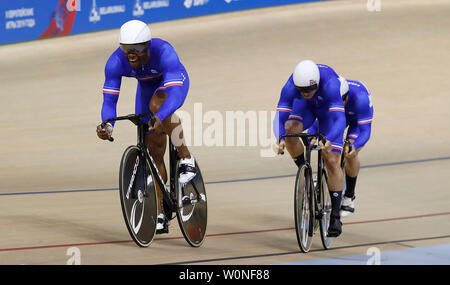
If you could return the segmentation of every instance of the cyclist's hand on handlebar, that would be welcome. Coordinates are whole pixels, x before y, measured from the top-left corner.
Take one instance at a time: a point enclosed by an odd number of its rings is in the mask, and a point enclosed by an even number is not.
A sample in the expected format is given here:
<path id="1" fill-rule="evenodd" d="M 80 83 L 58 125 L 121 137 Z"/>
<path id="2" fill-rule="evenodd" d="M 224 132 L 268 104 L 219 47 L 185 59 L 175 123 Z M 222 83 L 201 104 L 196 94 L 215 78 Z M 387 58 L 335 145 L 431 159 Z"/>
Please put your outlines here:
<path id="1" fill-rule="evenodd" d="M 160 118 L 154 115 L 155 121 L 153 125 L 153 127 L 150 122 L 149 120 L 149 131 L 152 131 L 158 134 L 161 134 L 163 131 L 163 126 Z"/>
<path id="2" fill-rule="evenodd" d="M 324 153 L 328 153 L 331 152 L 332 148 L 331 143 L 328 139 L 325 144 L 325 145 L 321 142 L 323 141 L 319 141 L 319 145 L 321 149 L 322 149 Z"/>
<path id="3" fill-rule="evenodd" d="M 284 154 L 284 150 L 286 146 L 286 144 L 285 140 L 281 140 L 280 143 L 274 146 L 274 151 L 279 155 L 280 155 Z"/>
<path id="4" fill-rule="evenodd" d="M 113 126 L 109 123 L 108 122 L 104 128 L 102 128 L 101 125 L 98 125 L 97 128 L 97 134 L 100 139 L 107 140 L 112 137 L 111 136 L 113 131 Z"/>
<path id="5" fill-rule="evenodd" d="M 316 146 L 317 140 L 316 138 L 311 138 L 310 142 L 309 146 L 310 144 L 310 147 L 313 147 L 315 144 Z"/>
<path id="6" fill-rule="evenodd" d="M 349 151 L 349 145 L 347 144 L 345 144 L 344 149 L 344 155 L 346 159 L 351 159 L 355 157 L 356 155 L 356 151 L 354 146 L 352 144 L 351 147 L 352 145 L 350 153 Z"/>

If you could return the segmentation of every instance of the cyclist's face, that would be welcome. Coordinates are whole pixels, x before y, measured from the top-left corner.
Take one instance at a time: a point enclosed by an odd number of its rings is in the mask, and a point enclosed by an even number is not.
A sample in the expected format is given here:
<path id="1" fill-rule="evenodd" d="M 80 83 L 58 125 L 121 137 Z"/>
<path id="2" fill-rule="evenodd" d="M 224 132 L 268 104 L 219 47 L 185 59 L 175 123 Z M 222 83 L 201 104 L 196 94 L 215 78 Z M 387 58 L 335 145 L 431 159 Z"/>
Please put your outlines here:
<path id="1" fill-rule="evenodd" d="M 308 100 L 312 98 L 315 94 L 318 89 L 319 88 L 311 89 L 306 89 L 297 87 L 297 90 L 300 92 L 304 99 Z"/>
<path id="2" fill-rule="evenodd" d="M 141 67 L 148 63 L 150 59 L 150 53 L 149 48 L 150 47 L 145 44 L 141 44 L 143 45 L 121 45 L 121 48 L 125 55 L 132 68 L 136 69 Z"/>
<path id="3" fill-rule="evenodd" d="M 141 67 L 148 63 L 148 62 L 150 58 L 150 54 L 148 50 L 146 51 L 148 52 L 141 52 L 143 53 L 135 52 L 130 52 L 126 54 L 127 59 L 130 64 L 132 68 L 136 69 Z"/>
<path id="4" fill-rule="evenodd" d="M 314 95 L 316 91 L 316 90 L 312 91 L 307 91 L 309 92 L 304 91 L 301 93 L 304 98 L 308 100 L 312 98 Z"/>
<path id="5" fill-rule="evenodd" d="M 304 98 L 307 100 L 311 99 L 319 88 L 319 85 L 317 84 L 316 84 L 306 87 L 295 86 L 300 94 L 302 94 L 303 98 Z"/>

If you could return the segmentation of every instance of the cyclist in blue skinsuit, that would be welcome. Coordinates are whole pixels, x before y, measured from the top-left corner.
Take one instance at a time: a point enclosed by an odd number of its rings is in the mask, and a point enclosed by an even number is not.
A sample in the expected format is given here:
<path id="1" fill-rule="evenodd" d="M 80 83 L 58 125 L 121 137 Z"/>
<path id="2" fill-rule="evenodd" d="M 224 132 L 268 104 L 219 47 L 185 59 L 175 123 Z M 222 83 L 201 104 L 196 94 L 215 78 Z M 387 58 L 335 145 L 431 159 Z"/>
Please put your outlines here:
<path id="1" fill-rule="evenodd" d="M 166 135 L 167 133 L 178 150 L 180 161 L 180 183 L 185 184 L 196 175 L 195 162 L 184 142 L 181 123 L 175 112 L 184 103 L 189 87 L 189 77 L 177 54 L 172 46 L 167 42 L 158 38 L 152 39 L 150 28 L 143 22 L 136 20 L 131 20 L 122 25 L 119 36 L 120 47 L 109 57 L 105 67 L 105 81 L 103 87 L 103 103 L 101 113 L 103 121 L 116 116 L 116 107 L 120 91 L 122 77 L 134 77 L 138 80 L 135 105 L 135 114 L 152 112 L 155 116 L 155 124 L 149 127 L 149 131 L 146 136 L 146 144 L 165 182 L 167 182 L 167 173 L 164 162 L 164 157 L 167 141 Z M 158 187 L 158 216 L 157 233 L 167 233 L 169 222 L 162 210 L 162 193 Z M 98 137 L 105 140 L 110 138 L 112 134 L 114 123 L 110 123 L 105 128 L 97 127 L 97 133 Z M 144 122 L 148 123 L 149 118 L 141 118 Z M 172 132 L 176 129 L 176 135 L 172 136 Z"/>
<path id="2" fill-rule="evenodd" d="M 338 237 L 342 231 L 342 224 L 340 220 L 340 210 L 344 180 L 342 170 L 340 166 L 340 156 L 343 146 L 343 138 L 346 125 L 344 107 L 340 92 L 340 84 L 339 77 L 331 67 L 324 65 L 318 65 L 310 60 L 304 60 L 297 65 L 293 73 L 283 88 L 277 108 L 277 112 L 274 122 L 274 132 L 277 137 L 284 134 L 298 134 L 309 128 L 317 117 L 320 125 L 320 133 L 326 137 L 327 141 L 324 145 L 319 143 L 323 149 L 322 155 L 328 172 L 328 186 L 332 203 L 332 209 L 328 237 Z M 301 167 L 305 162 L 303 154 L 304 148 L 299 138 L 287 138 L 278 144 L 278 154 L 286 147 L 297 166 Z"/>
<path id="3" fill-rule="evenodd" d="M 345 107 L 346 120 L 348 128 L 347 135 L 347 139 L 353 145 L 351 153 L 346 145 L 344 150 L 344 154 L 346 158 L 345 168 L 346 182 L 346 188 L 340 212 L 341 216 L 347 216 L 354 212 L 355 186 L 360 167 L 360 161 L 358 155 L 362 148 L 369 140 L 371 133 L 371 128 L 373 117 L 373 107 L 370 93 L 362 82 L 351 80 L 346 80 L 341 77 L 341 92 Z M 308 133 L 313 133 L 317 131 L 317 122 L 308 130 Z"/>

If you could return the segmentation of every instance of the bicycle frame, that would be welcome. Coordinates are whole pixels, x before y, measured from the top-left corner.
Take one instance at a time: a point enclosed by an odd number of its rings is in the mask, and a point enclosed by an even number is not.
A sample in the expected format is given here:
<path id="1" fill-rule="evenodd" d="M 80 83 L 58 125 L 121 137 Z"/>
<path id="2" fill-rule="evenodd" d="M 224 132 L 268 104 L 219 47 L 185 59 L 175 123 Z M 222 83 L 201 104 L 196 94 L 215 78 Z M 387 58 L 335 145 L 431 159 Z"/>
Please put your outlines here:
<path id="1" fill-rule="evenodd" d="M 320 195 L 320 191 L 322 186 L 322 180 L 324 179 L 322 175 L 325 166 L 321 156 L 322 149 L 317 146 L 311 147 L 308 138 L 317 138 L 324 143 L 326 142 L 326 138 L 320 133 L 311 134 L 303 133 L 298 134 L 288 134 L 280 136 L 280 138 L 293 137 L 297 137 L 301 139 L 303 144 L 305 148 L 305 162 L 311 175 L 313 174 L 311 162 L 311 156 L 312 150 L 317 150 L 318 152 L 317 178 L 317 183 L 315 188 L 312 184 L 311 194 L 315 195 L 315 203 L 317 203 L 319 197 L 317 195 Z M 323 213 L 318 213 L 318 218 L 322 218 L 319 216 Z"/>
<path id="2" fill-rule="evenodd" d="M 150 161 L 150 171 L 155 174 L 157 183 L 163 195 L 164 200 L 170 209 L 166 209 L 172 212 L 176 212 L 177 208 L 176 200 L 174 196 L 175 194 L 174 183 L 175 175 L 175 170 L 177 159 L 177 149 L 173 145 L 169 138 L 169 163 L 170 183 L 171 187 L 170 192 L 167 188 L 157 167 L 153 158 L 150 154 L 145 142 L 146 135 L 148 131 L 148 124 L 144 123 L 140 118 L 145 117 L 150 117 L 150 123 L 153 125 L 155 121 L 153 113 L 147 113 L 145 114 L 140 114 L 138 115 L 132 114 L 125 116 L 113 118 L 107 120 L 102 123 L 102 128 L 109 122 L 114 121 L 125 120 L 129 120 L 137 126 L 137 145 L 142 151 L 142 153 L 147 161 Z M 147 167 L 145 163 L 145 175 L 148 176 Z M 111 138 L 109 139 L 111 142 L 115 139 Z"/>
<path id="3" fill-rule="evenodd" d="M 157 226 L 156 218 L 158 205 L 160 203 L 161 208 L 167 219 L 171 220 L 176 216 L 182 233 L 187 242 L 194 247 L 200 247 L 206 235 L 207 216 L 206 195 L 203 179 L 197 164 L 197 172 L 193 179 L 189 180 L 189 184 L 181 184 L 178 180 L 178 166 L 179 160 L 177 148 L 169 138 L 169 169 L 170 187 L 166 185 L 146 143 L 146 139 L 149 127 L 149 125 L 141 120 L 142 117 L 150 117 L 149 124 L 154 125 L 155 119 L 152 113 L 146 114 L 132 114 L 125 116 L 108 119 L 101 124 L 101 128 L 105 128 L 106 124 L 109 122 L 121 120 L 129 120 L 137 126 L 137 144 L 128 147 L 122 158 L 120 170 L 121 174 L 119 178 L 122 210 L 128 230 L 133 239 L 139 246 L 144 247 L 148 246 L 153 239 Z M 149 202 L 150 209 L 145 217 L 149 218 L 150 230 L 145 232 L 142 237 L 136 237 L 137 233 L 135 229 L 134 216 L 130 220 L 129 216 L 134 214 L 137 201 L 141 203 Z M 123 178 L 123 170 L 126 166 L 129 172 L 133 166 L 133 172 L 131 179 L 127 178 L 128 189 L 130 189 L 134 182 L 134 176 L 139 168 L 144 179 L 140 186 L 145 189 L 137 192 L 138 196 L 131 200 L 132 207 L 130 203 L 124 203 L 124 195 L 125 191 L 130 192 L 122 182 Z M 162 194 L 162 202 L 158 198 L 158 192 L 154 193 L 158 186 Z M 134 151 L 133 155 L 137 155 L 137 158 L 129 156 L 128 150 Z M 148 199 L 141 199 L 143 195 L 153 195 Z M 142 206 L 141 215 L 144 218 L 144 211 Z M 202 202 L 202 205 L 195 207 L 198 202 Z M 111 136 L 108 141 L 115 141 Z M 134 158 L 134 166 L 130 164 Z M 145 161 L 143 167 L 141 161 Z M 123 161 L 127 161 L 125 165 Z M 185 187 L 188 185 L 193 187 Z M 125 196 L 128 202 L 129 199 Z"/>

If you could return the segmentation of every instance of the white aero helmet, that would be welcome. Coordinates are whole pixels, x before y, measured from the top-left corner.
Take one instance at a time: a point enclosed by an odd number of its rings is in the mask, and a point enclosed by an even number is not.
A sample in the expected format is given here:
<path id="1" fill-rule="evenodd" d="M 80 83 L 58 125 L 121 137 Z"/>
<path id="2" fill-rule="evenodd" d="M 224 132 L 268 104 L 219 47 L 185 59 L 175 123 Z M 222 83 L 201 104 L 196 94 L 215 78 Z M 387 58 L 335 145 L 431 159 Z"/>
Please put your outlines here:
<path id="1" fill-rule="evenodd" d="M 343 99 L 344 99 L 344 97 L 349 91 L 349 87 L 348 83 L 346 79 L 342 77 L 337 78 L 339 79 L 340 83 L 340 94 Z"/>
<path id="2" fill-rule="evenodd" d="M 120 29 L 119 38 L 119 44 L 137 44 L 147 42 L 151 40 L 152 38 L 150 29 L 147 24 L 141 21 L 137 20 L 130 20 L 122 25 Z"/>
<path id="3" fill-rule="evenodd" d="M 318 87 L 320 79 L 320 74 L 318 66 L 311 60 L 304 60 L 296 65 L 293 75 L 293 79 L 295 86 L 300 87 Z"/>

